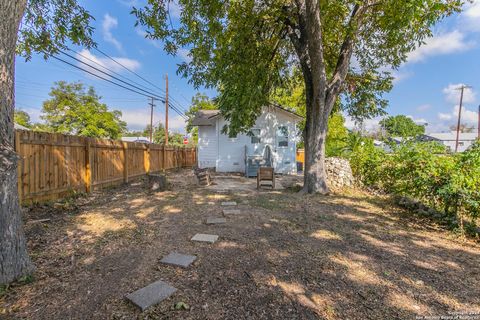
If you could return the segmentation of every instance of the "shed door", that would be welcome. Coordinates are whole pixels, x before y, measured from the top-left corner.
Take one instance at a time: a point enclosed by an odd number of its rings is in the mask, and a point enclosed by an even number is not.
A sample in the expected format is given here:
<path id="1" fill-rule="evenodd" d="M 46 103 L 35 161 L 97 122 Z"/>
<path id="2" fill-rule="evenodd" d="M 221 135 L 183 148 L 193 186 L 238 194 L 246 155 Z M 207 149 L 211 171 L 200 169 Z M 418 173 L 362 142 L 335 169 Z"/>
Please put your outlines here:
<path id="1" fill-rule="evenodd" d="M 216 126 L 198 126 L 198 166 L 201 168 L 212 168 L 216 167 L 218 138 L 217 140 Z"/>
<path id="2" fill-rule="evenodd" d="M 289 131 L 289 126 L 278 126 L 276 130 L 275 143 L 275 171 L 278 173 L 282 173 L 284 174 L 291 173 L 292 163 L 295 159 L 291 159 L 291 154 L 294 146 L 290 140 L 290 134 L 294 134 Z"/>

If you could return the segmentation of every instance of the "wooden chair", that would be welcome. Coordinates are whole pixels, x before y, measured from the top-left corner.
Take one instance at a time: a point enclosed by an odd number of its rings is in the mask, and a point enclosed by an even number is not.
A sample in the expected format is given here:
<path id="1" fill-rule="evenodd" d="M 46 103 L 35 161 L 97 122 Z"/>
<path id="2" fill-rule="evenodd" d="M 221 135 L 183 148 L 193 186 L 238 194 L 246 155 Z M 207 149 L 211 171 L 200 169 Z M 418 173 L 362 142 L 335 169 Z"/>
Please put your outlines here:
<path id="1" fill-rule="evenodd" d="M 258 168 L 257 179 L 257 189 L 261 189 L 260 188 L 262 184 L 262 181 L 270 181 L 272 189 L 275 189 L 275 178 L 274 169 L 271 167 L 260 167 Z"/>

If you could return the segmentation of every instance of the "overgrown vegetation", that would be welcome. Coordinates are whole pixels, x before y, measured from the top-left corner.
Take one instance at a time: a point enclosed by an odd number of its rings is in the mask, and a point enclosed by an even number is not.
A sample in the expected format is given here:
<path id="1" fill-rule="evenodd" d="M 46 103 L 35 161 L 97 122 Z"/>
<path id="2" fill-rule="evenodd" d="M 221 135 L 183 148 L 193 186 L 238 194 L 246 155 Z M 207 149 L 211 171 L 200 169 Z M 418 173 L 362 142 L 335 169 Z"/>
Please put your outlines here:
<path id="1" fill-rule="evenodd" d="M 429 207 L 431 213 L 439 212 L 450 219 L 452 226 L 458 228 L 462 231 L 473 231 L 476 221 L 480 215 L 480 142 L 477 142 L 465 152 L 456 154 L 448 154 L 443 147 L 435 143 L 417 142 L 410 141 L 395 147 L 391 154 L 387 154 L 382 150 L 374 147 L 372 139 L 360 138 L 360 143 L 356 143 L 349 156 L 354 174 L 365 186 L 378 188 L 395 195 L 414 199 Z M 464 221 L 469 221 L 468 225 L 464 225 Z"/>

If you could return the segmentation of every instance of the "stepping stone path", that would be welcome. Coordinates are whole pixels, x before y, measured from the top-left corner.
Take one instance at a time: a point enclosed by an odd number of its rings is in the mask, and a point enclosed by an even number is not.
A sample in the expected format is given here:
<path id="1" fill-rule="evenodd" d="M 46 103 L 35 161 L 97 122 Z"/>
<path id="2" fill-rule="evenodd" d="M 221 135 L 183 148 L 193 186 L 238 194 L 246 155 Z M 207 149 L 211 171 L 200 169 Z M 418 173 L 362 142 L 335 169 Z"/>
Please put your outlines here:
<path id="1" fill-rule="evenodd" d="M 203 242 L 214 243 L 218 240 L 218 235 L 202 234 L 196 234 L 195 236 L 191 238 L 191 241 Z"/>
<path id="2" fill-rule="evenodd" d="M 223 210 L 223 214 L 224 216 L 233 215 L 238 215 L 242 213 L 241 210 L 235 209 L 225 209 Z"/>
<path id="3" fill-rule="evenodd" d="M 163 281 L 159 280 L 155 282 L 126 296 L 127 299 L 137 306 L 143 311 L 153 305 L 157 304 L 162 301 L 166 299 L 178 290 Z"/>
<path id="4" fill-rule="evenodd" d="M 208 217 L 206 223 L 209 224 L 222 224 L 226 223 L 226 219 L 224 218 Z"/>
<path id="5" fill-rule="evenodd" d="M 126 296 L 127 299 L 144 311 L 151 306 L 157 304 L 170 296 L 178 290 L 162 280 L 159 280 Z M 195 261 L 197 257 L 192 255 L 188 255 L 172 252 L 159 261 L 162 263 L 170 265 L 183 267 L 185 268 L 191 265 Z M 191 241 L 214 243 L 218 240 L 218 235 L 202 234 L 199 233 L 192 237 Z M 208 217 L 206 223 L 209 224 L 221 224 L 226 223 L 226 219 L 224 218 Z M 242 211 L 235 209 L 225 209 L 223 212 L 224 216 L 240 214 Z M 221 206 L 235 206 L 238 204 L 235 201 L 221 202 Z M 228 190 L 217 190 L 217 193 L 228 193 Z"/>
<path id="6" fill-rule="evenodd" d="M 192 255 L 187 255 L 174 252 L 172 252 L 163 258 L 160 262 L 166 264 L 175 266 L 179 266 L 185 268 L 189 266 L 195 261 L 197 257 Z"/>

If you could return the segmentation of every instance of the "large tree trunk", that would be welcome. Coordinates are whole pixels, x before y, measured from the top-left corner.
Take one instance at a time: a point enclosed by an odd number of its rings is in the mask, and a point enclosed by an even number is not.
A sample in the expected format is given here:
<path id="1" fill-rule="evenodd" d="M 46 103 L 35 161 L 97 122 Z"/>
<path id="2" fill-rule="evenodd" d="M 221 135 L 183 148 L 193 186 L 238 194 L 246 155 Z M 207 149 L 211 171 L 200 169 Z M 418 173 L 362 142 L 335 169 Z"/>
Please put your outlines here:
<path id="1" fill-rule="evenodd" d="M 325 161 L 325 149 L 326 137 L 328 129 L 328 114 L 319 110 L 325 109 L 320 106 L 320 101 L 316 101 L 316 103 L 313 102 L 307 103 L 307 112 L 305 140 L 305 156 L 304 187 L 303 191 L 309 193 L 315 193 L 328 194 L 329 190 L 326 181 L 326 173 L 324 165 Z"/>
<path id="2" fill-rule="evenodd" d="M 25 9 L 26 0 L 0 0 L 0 284 L 6 284 L 33 271 L 33 267 L 26 250 L 25 236 L 23 232 L 17 185 L 17 175 L 18 157 L 14 149 L 14 82 L 15 60 L 15 49 L 19 25 Z"/>

